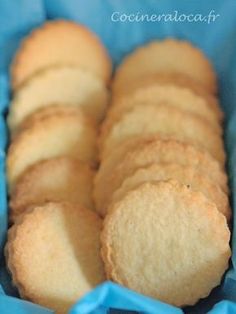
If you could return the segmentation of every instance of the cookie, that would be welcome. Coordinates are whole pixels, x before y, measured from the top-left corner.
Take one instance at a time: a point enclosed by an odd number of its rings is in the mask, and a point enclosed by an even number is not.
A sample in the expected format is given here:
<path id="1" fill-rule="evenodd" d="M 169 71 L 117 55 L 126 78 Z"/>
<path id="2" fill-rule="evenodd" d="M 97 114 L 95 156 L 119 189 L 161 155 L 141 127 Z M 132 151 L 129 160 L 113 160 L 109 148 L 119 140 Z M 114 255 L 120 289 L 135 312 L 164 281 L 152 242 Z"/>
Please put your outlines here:
<path id="1" fill-rule="evenodd" d="M 189 90 L 197 96 L 204 99 L 205 101 L 210 107 L 214 112 L 217 118 L 217 120 L 222 121 L 224 116 L 219 103 L 218 99 L 213 95 L 207 92 L 203 86 L 198 82 L 190 77 L 186 75 L 178 73 L 155 73 L 147 76 L 141 77 L 137 80 L 131 82 L 125 86 L 127 90 L 124 90 L 120 93 L 112 94 L 112 101 L 113 105 L 119 105 L 123 98 L 132 97 L 137 97 L 136 94 L 143 90 L 144 90 L 150 86 L 163 86 L 169 85 Z"/>
<path id="2" fill-rule="evenodd" d="M 120 119 L 114 123 L 113 127 L 106 132 L 108 133 L 103 136 L 103 142 L 99 142 L 101 155 L 106 151 L 111 151 L 116 146 L 120 144 L 125 138 L 130 138 L 134 135 L 143 134 L 150 135 L 148 134 L 158 135 L 164 138 L 173 138 L 178 140 L 187 141 L 207 150 L 214 157 L 221 162 L 223 165 L 225 161 L 225 156 L 222 138 L 215 131 L 209 124 L 198 116 L 175 108 L 167 103 L 162 103 L 157 106 L 150 104 L 146 104 L 146 106 L 138 105 L 128 112 L 124 113 Z"/>
<path id="3" fill-rule="evenodd" d="M 81 109 L 76 106 L 65 104 L 53 104 L 45 107 L 43 107 L 35 111 L 31 114 L 25 119 L 23 121 L 18 128 L 16 134 L 14 131 L 12 134 L 12 138 L 13 138 L 21 132 L 29 128 L 35 124 L 48 119 L 52 116 L 55 115 L 66 115 L 71 114 L 69 115 L 85 114 L 83 113 L 82 113 Z"/>
<path id="4" fill-rule="evenodd" d="M 39 109 L 34 112 L 23 121 L 17 130 L 17 132 L 13 132 L 11 135 L 12 139 L 26 129 L 30 128 L 32 124 L 38 123 L 49 118 L 53 115 L 62 115 L 66 114 L 66 115 L 70 114 L 71 115 L 84 114 L 83 110 L 82 110 L 76 106 L 65 104 L 61 105 L 57 104 L 52 104 L 54 105 L 49 105 L 40 109 Z M 90 122 L 96 127 L 97 127 L 97 123 L 95 126 L 94 121 L 94 120 Z M 88 120 L 91 120 L 90 116 Z"/>
<path id="5" fill-rule="evenodd" d="M 58 313 L 68 313 L 70 307 L 81 297 L 97 285 L 105 280 L 103 265 L 100 255 L 100 234 L 102 222 L 97 215 L 93 212 L 80 206 L 67 203 L 49 203 L 43 206 L 35 207 L 31 212 L 24 214 L 10 230 L 8 234 L 8 239 L 6 249 L 7 265 L 12 275 L 13 282 L 17 287 L 21 297 L 54 310 Z"/>
<path id="6" fill-rule="evenodd" d="M 188 76 L 203 85 L 208 92 L 212 93 L 216 93 L 217 87 L 216 77 L 212 66 L 202 52 L 188 42 L 174 39 L 168 39 L 161 41 L 154 41 L 144 46 L 137 49 L 132 53 L 128 55 L 117 69 L 112 87 L 114 93 L 121 92 L 126 88 L 125 86 L 130 84 L 130 82 L 138 81 L 141 77 L 145 77 L 157 73 L 179 73 Z"/>
<path id="7" fill-rule="evenodd" d="M 82 108 L 84 112 L 91 116 L 95 121 L 100 122 L 104 116 L 107 107 L 108 97 L 108 92 L 104 84 L 101 79 L 97 77 L 92 73 L 82 68 L 69 66 L 59 66 L 48 68 L 34 76 L 16 92 L 10 105 L 10 109 L 8 117 L 8 124 L 11 132 L 15 132 L 22 122 L 35 111 L 52 104 L 61 104 L 74 105 Z"/>
<path id="8" fill-rule="evenodd" d="M 227 196 L 217 184 L 204 173 L 191 166 L 183 166 L 174 163 L 170 164 L 152 164 L 144 168 L 140 168 L 134 173 L 129 177 L 124 180 L 119 188 L 112 194 L 111 199 L 111 203 L 114 203 L 120 200 L 122 200 L 126 193 L 134 189 L 143 183 L 148 182 L 164 181 L 168 180 L 173 179 L 187 186 L 192 190 L 200 192 L 204 195 L 211 201 L 216 204 L 218 209 L 226 218 L 229 222 L 231 215 L 231 210 L 229 205 L 229 201 Z"/>
<path id="9" fill-rule="evenodd" d="M 173 82 L 164 84 L 154 83 L 149 85 L 144 88 L 140 88 L 136 90 L 133 94 L 121 97 L 113 103 L 103 124 L 102 130 L 106 129 L 110 129 L 115 122 L 120 119 L 123 114 L 129 111 L 133 108 L 138 105 L 146 106 L 148 104 L 152 104 L 157 106 L 160 104 L 167 103 L 168 105 L 187 112 L 195 114 L 203 119 L 213 127 L 218 134 L 222 134 L 222 127 L 220 117 L 208 102 L 203 97 L 196 95 L 191 89 L 184 87 L 176 86 Z"/>
<path id="10" fill-rule="evenodd" d="M 91 163 L 95 163 L 97 154 L 96 147 L 96 128 L 92 121 L 87 117 L 77 108 L 77 113 L 71 111 L 60 113 L 55 111 L 44 119 L 39 120 L 32 124 L 15 137 L 8 150 L 7 163 L 7 177 L 10 191 L 18 178 L 26 169 L 26 168 L 42 160 L 48 159 L 61 156 L 69 156 L 77 158 L 82 161 Z"/>
<path id="11" fill-rule="evenodd" d="M 188 143 L 179 141 L 172 139 L 155 139 L 153 140 L 148 140 L 134 146 L 126 153 L 122 160 L 113 167 L 106 179 L 103 181 L 95 179 L 95 184 L 94 197 L 96 209 L 100 215 L 105 216 L 107 206 L 109 201 L 109 197 L 121 184 L 125 178 L 133 174 L 139 167 L 146 167 L 154 163 L 176 163 L 185 166 L 191 166 L 204 173 L 220 186 L 224 191 L 228 193 L 227 181 L 227 177 L 217 161 L 208 153 L 204 150 L 202 150 Z"/>
<path id="12" fill-rule="evenodd" d="M 154 184 L 146 183 L 129 193 L 119 202 L 114 205 L 105 219 L 101 237 L 102 241 L 102 255 L 105 265 L 105 270 L 108 278 L 118 283 L 145 295 L 176 306 L 194 305 L 200 299 L 208 296 L 212 289 L 220 284 L 223 274 L 228 267 L 228 263 L 231 253 L 229 244 L 230 232 L 225 218 L 217 209 L 214 203 L 208 201 L 202 193 L 195 192 L 183 185 L 171 181 L 169 182 L 161 182 Z"/>
<path id="13" fill-rule="evenodd" d="M 152 136 L 142 137 L 138 136 L 130 139 L 125 140 L 121 145 L 117 147 L 112 151 L 108 154 L 103 156 L 103 158 L 95 175 L 94 180 L 94 184 L 93 195 L 95 200 L 97 200 L 97 205 L 99 204 L 99 200 L 101 195 L 103 195 L 104 191 L 109 184 L 112 175 L 113 169 L 115 169 L 118 164 L 122 162 L 126 155 L 126 154 L 142 144 L 150 143 L 161 138 L 156 136 Z"/>
<path id="14" fill-rule="evenodd" d="M 26 171 L 21 175 L 17 181 L 14 189 L 12 192 L 10 202 L 10 218 L 13 222 L 24 212 L 29 208 L 39 205 L 42 205 L 47 202 L 62 201 L 70 202 L 82 205 L 80 206 L 92 209 L 94 208 L 92 199 L 92 195 L 94 171 L 86 164 L 74 158 L 68 157 L 58 157 L 42 161 L 26 169 Z"/>
<path id="15" fill-rule="evenodd" d="M 11 70 L 11 80 L 13 89 L 15 90 L 32 75 L 45 68 L 56 65 L 67 65 L 78 66 L 93 73 L 100 78 L 106 83 L 108 83 L 111 75 L 111 61 L 105 48 L 97 36 L 84 26 L 71 21 L 61 20 L 55 20 L 46 23 L 42 26 L 32 31 L 30 35 L 24 39 L 12 63 Z"/>
<path id="16" fill-rule="evenodd" d="M 111 177 L 113 170 L 125 157 L 127 153 L 131 151 L 142 144 L 144 144 L 159 139 L 159 137 L 155 136 L 140 137 L 138 136 L 124 141 L 121 145 L 117 147 L 107 155 L 103 156 L 104 157 L 100 163 L 99 167 L 95 175 L 94 182 L 94 187 L 93 191 L 94 199 L 99 199 L 101 194 L 103 194 L 104 188 L 109 181 Z"/>

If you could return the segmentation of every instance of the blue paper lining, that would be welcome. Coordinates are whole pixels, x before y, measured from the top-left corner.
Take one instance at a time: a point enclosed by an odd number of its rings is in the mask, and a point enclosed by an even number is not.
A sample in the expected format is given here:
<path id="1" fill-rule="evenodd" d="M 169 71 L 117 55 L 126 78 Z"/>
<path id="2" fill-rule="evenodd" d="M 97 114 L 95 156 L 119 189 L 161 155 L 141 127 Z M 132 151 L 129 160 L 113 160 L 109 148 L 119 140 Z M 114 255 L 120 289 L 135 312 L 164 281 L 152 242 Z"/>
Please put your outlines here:
<path id="1" fill-rule="evenodd" d="M 5 240 L 7 225 L 7 209 L 5 176 L 4 172 L 5 162 L 5 151 L 7 136 L 4 119 L 8 108 L 10 94 L 8 69 L 13 55 L 23 37 L 32 29 L 41 24 L 47 19 L 55 19 L 60 18 L 71 19 L 86 25 L 98 34 L 108 49 L 115 64 L 119 63 L 124 56 L 136 47 L 153 39 L 166 37 L 170 36 L 189 40 L 201 48 L 212 61 L 219 77 L 220 85 L 220 99 L 226 116 L 225 127 L 225 143 L 228 155 L 228 170 L 232 195 L 232 207 L 236 209 L 236 201 L 234 196 L 236 191 L 236 73 L 236 0 L 223 1 L 219 0 L 184 0 L 176 2 L 175 0 L 88 0 L 84 1 L 78 0 L 0 0 L 0 111 L 1 115 L 0 120 L 0 247 L 2 251 Z M 72 314 L 101 313 L 107 313 L 109 307 L 113 308 L 139 311 L 143 313 L 167 313 L 174 314 L 182 313 L 182 310 L 173 307 L 140 295 L 118 285 L 108 282 L 98 287 L 79 301 L 71 310 Z M 211 296 L 201 302 L 196 306 L 184 310 L 191 313 L 231 314 L 236 313 L 236 248 L 236 234 L 233 230 L 232 241 L 233 254 L 231 266 L 220 288 L 215 289 Z M 179 14 L 202 14 L 206 15 L 212 10 L 221 16 L 214 23 L 162 22 L 150 23 L 111 22 L 111 16 L 113 12 L 117 12 L 129 14 L 139 12 L 145 14 L 172 14 L 176 9 Z M 0 282 L 3 288 L 0 292 L 0 314 L 15 313 L 33 313 L 38 314 L 49 313 L 49 311 L 25 301 L 11 297 L 16 295 L 16 291 L 11 286 L 2 258 L 0 258 Z M 235 216 L 233 216 L 233 226 L 235 223 Z"/>

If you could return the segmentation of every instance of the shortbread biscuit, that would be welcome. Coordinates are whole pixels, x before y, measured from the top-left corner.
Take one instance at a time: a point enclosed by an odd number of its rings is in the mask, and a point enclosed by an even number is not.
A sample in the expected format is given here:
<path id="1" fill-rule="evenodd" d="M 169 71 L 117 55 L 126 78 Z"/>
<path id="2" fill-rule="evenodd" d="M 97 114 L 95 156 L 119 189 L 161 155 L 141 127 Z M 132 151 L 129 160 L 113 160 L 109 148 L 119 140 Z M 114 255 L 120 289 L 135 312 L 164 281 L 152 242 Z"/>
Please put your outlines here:
<path id="1" fill-rule="evenodd" d="M 66 114 L 66 115 L 70 114 L 71 115 L 84 114 L 83 110 L 82 110 L 76 106 L 65 104 L 61 105 L 57 104 L 52 104 L 54 105 L 49 105 L 38 110 L 34 112 L 22 122 L 18 129 L 16 133 L 14 131 L 11 135 L 12 139 L 26 129 L 31 127 L 32 124 L 39 123 L 40 121 L 47 120 L 50 116 L 55 115 L 62 115 Z M 92 122 L 92 124 L 94 124 L 94 120 L 90 122 Z M 88 120 L 91 120 L 90 116 Z M 97 126 L 97 124 L 93 126 Z"/>
<path id="2" fill-rule="evenodd" d="M 134 189 L 143 183 L 148 182 L 164 181 L 174 179 L 179 182 L 187 186 L 191 189 L 202 193 L 211 201 L 216 204 L 217 207 L 220 212 L 225 215 L 226 218 L 229 222 L 231 215 L 231 210 L 229 205 L 229 201 L 227 196 L 217 184 L 204 173 L 191 166 L 183 166 L 174 163 L 168 164 L 158 163 L 160 164 L 153 164 L 144 168 L 139 168 L 134 174 L 127 178 L 123 181 L 121 186 L 111 195 L 111 203 L 114 203 L 122 199 L 126 194 L 128 192 Z"/>
<path id="3" fill-rule="evenodd" d="M 196 95 L 204 99 L 205 101 L 211 108 L 215 113 L 215 114 L 220 121 L 223 120 L 223 116 L 224 116 L 223 112 L 220 107 L 219 101 L 216 96 L 209 93 L 206 90 L 200 83 L 188 76 L 183 74 L 177 73 L 155 73 L 147 76 L 141 77 L 137 80 L 131 82 L 125 86 L 126 90 L 124 90 L 120 93 L 112 94 L 112 101 L 113 105 L 115 104 L 119 104 L 123 98 L 130 97 L 132 96 L 137 98 L 136 94 L 143 90 L 144 90 L 150 86 L 156 85 L 160 86 L 164 85 L 179 86 L 177 87 L 190 90 Z"/>
<path id="4" fill-rule="evenodd" d="M 76 106 L 65 104 L 53 104 L 45 107 L 43 107 L 35 111 L 31 114 L 25 119 L 23 121 L 20 125 L 18 129 L 16 135 L 14 132 L 12 135 L 13 138 L 21 132 L 29 128 L 36 123 L 40 123 L 40 122 L 48 119 L 52 116 L 62 115 L 66 115 L 71 114 L 69 115 L 85 114 L 83 113 L 82 113 L 81 109 Z"/>
<path id="5" fill-rule="evenodd" d="M 147 144 L 159 139 L 160 138 L 156 136 L 152 136 L 142 137 L 138 136 L 124 141 L 121 146 L 116 147 L 112 152 L 102 157 L 105 157 L 101 161 L 98 169 L 95 175 L 94 183 L 94 187 L 93 191 L 94 199 L 97 200 L 97 204 L 99 203 L 100 195 L 104 195 L 103 194 L 110 179 L 113 171 L 118 164 L 122 162 L 126 155 L 126 154 L 142 144 Z"/>
<path id="6" fill-rule="evenodd" d="M 168 84 L 151 84 L 144 88 L 140 88 L 132 94 L 125 97 L 121 97 L 113 103 L 103 124 L 102 129 L 102 135 L 104 129 L 109 130 L 115 122 L 121 118 L 123 114 L 131 110 L 136 106 L 139 105 L 144 107 L 150 104 L 158 106 L 159 105 L 165 103 L 172 107 L 191 113 L 195 114 L 203 119 L 213 127 L 217 133 L 222 134 L 222 127 L 219 115 L 215 111 L 212 106 L 207 103 L 206 99 L 195 94 L 191 89 L 184 87 L 175 86 L 173 82 Z"/>
<path id="7" fill-rule="evenodd" d="M 212 66 L 202 52 L 188 42 L 174 39 L 167 39 L 162 41 L 154 41 L 146 45 L 135 50 L 134 52 L 127 56 L 118 68 L 115 74 L 113 85 L 113 93 L 120 92 L 127 87 L 124 86 L 131 84 L 129 83 L 133 81 L 138 80 L 142 77 L 148 76 L 157 73 L 180 73 L 186 75 L 200 83 L 211 93 L 216 93 L 217 87 L 216 77 Z"/>
<path id="8" fill-rule="evenodd" d="M 176 163 L 185 166 L 191 166 L 204 173 L 220 186 L 224 191 L 228 193 L 227 181 L 227 177 L 217 161 L 208 153 L 204 150 L 202 150 L 190 144 L 171 139 L 156 139 L 154 140 L 148 140 L 145 142 L 138 144 L 128 151 L 120 162 L 116 162 L 116 165 L 111 169 L 110 173 L 104 171 L 108 176 L 100 176 L 105 179 L 103 180 L 95 178 L 94 198 L 96 207 L 96 209 L 100 215 L 105 216 L 107 206 L 109 201 L 109 197 L 121 184 L 125 178 L 133 174 L 139 167 L 146 167 L 154 163 Z"/>
<path id="9" fill-rule="evenodd" d="M 53 104 L 65 104 L 79 106 L 88 114 L 98 122 L 103 118 L 106 110 L 108 99 L 108 92 L 104 84 L 101 79 L 97 77 L 92 73 L 82 68 L 69 66 L 58 66 L 56 67 L 50 67 L 34 76 L 16 92 L 10 105 L 10 109 L 8 119 L 8 124 L 11 131 L 14 132 L 24 120 L 26 118 L 35 111 L 43 107 Z"/>
<path id="10" fill-rule="evenodd" d="M 138 292 L 176 306 L 194 305 L 199 299 L 208 296 L 212 289 L 220 284 L 223 274 L 228 267 L 228 263 L 231 253 L 229 244 L 230 232 L 225 218 L 217 209 L 214 203 L 208 201 L 203 194 L 191 190 L 183 185 L 172 181 L 153 184 L 145 183 L 135 190 L 128 193 L 126 197 L 112 207 L 104 222 L 104 228 L 101 235 L 102 243 L 102 255 L 105 265 L 105 270 L 108 278 Z"/>
<path id="11" fill-rule="evenodd" d="M 223 117 L 223 112 L 216 97 L 207 93 L 202 88 L 199 92 L 190 84 L 184 84 L 181 79 L 178 83 L 178 75 L 175 81 L 175 75 L 157 75 L 152 77 L 148 77 L 143 83 L 139 85 L 128 93 L 112 98 L 112 106 L 109 113 L 113 110 L 119 110 L 118 107 L 126 106 L 128 107 L 132 106 L 131 102 L 151 102 L 149 101 L 159 102 L 168 100 L 173 102 L 173 105 L 186 110 L 203 116 L 213 123 L 222 121 Z M 183 103 L 183 102 L 190 102 L 192 105 Z M 186 76 L 179 76 L 183 79 Z"/>
<path id="12" fill-rule="evenodd" d="M 68 313 L 70 307 L 81 297 L 97 285 L 105 280 L 103 265 L 100 255 L 100 232 L 102 223 L 98 216 L 93 212 L 77 205 L 73 205 L 69 203 L 49 203 L 43 206 L 34 208 L 31 212 L 24 214 L 10 230 L 8 234 L 8 239 L 6 249 L 7 263 L 12 275 L 13 282 L 18 288 L 21 297 L 54 310 L 59 314 Z"/>
<path id="13" fill-rule="evenodd" d="M 17 181 L 14 189 L 11 195 L 10 204 L 10 215 L 11 221 L 15 221 L 19 215 L 26 211 L 27 209 L 38 205 L 42 205 L 47 202 L 58 201 L 63 201 L 75 203 L 87 208 L 94 209 L 92 197 L 94 171 L 86 164 L 74 158 L 68 157 L 58 157 L 42 161 L 28 168 L 20 177 Z"/>
<path id="14" fill-rule="evenodd" d="M 69 111 L 61 114 L 50 114 L 46 119 L 39 120 L 24 130 L 17 136 L 14 139 L 9 148 L 7 160 L 7 177 L 10 190 L 11 190 L 16 180 L 25 170 L 28 167 L 39 161 L 60 156 L 69 156 L 77 158 L 82 161 L 93 163 L 96 161 L 97 150 L 96 152 L 96 130 L 95 126 L 89 118 L 87 117 L 77 108 L 77 113 Z"/>
<path id="15" fill-rule="evenodd" d="M 14 90 L 20 86 L 24 81 L 37 72 L 49 66 L 58 65 L 69 65 L 81 67 L 93 73 L 102 79 L 106 83 L 109 81 L 111 73 L 111 61 L 106 50 L 96 35 L 84 26 L 71 21 L 61 20 L 47 22 L 39 28 L 35 29 L 22 43 L 13 61 L 11 69 L 11 74 L 12 86 Z"/>
<path id="16" fill-rule="evenodd" d="M 105 181 L 105 180 L 109 179 L 110 176 L 114 168 L 124 159 L 126 154 L 131 151 L 138 146 L 156 140 L 160 139 L 160 138 L 156 136 L 152 136 L 142 137 L 138 136 L 124 141 L 120 146 L 116 147 L 113 151 L 106 155 L 104 157 L 101 161 L 98 170 L 95 175 L 95 192 L 100 189 Z"/>
<path id="17" fill-rule="evenodd" d="M 137 105 L 128 112 L 124 113 L 119 120 L 115 122 L 112 128 L 108 129 L 107 134 L 105 129 L 103 138 L 103 142 L 99 142 L 101 154 L 107 151 L 114 149 L 114 147 L 118 145 L 125 139 L 140 134 L 155 134 L 165 138 L 173 138 L 179 140 L 188 141 L 207 150 L 214 157 L 224 165 L 225 157 L 223 142 L 221 136 L 215 132 L 214 128 L 213 128 L 202 119 L 196 115 L 180 110 L 163 103 L 157 106 L 150 104 L 145 106 L 141 105 Z"/>

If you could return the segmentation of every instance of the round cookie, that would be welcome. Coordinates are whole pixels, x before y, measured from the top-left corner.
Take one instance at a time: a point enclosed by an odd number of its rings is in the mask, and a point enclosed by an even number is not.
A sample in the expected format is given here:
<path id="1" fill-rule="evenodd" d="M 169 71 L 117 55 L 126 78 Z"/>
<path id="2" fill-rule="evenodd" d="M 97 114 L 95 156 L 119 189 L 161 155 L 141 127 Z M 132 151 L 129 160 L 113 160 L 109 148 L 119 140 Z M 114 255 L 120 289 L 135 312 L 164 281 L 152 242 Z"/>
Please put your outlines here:
<path id="1" fill-rule="evenodd" d="M 11 194 L 10 205 L 10 218 L 13 222 L 18 218 L 20 214 L 24 213 L 27 209 L 35 206 L 42 205 L 47 202 L 62 201 L 70 202 L 82 205 L 80 206 L 92 209 L 94 208 L 92 196 L 94 171 L 86 164 L 74 158 L 68 157 L 58 157 L 39 162 L 28 168 L 26 170 L 19 178 Z"/>
<path id="2" fill-rule="evenodd" d="M 213 127 L 218 134 L 222 134 L 222 128 L 220 118 L 213 108 L 207 103 L 206 99 L 197 95 L 190 89 L 185 87 L 176 86 L 173 82 L 168 84 L 151 84 L 142 88 L 137 89 L 135 93 L 129 94 L 125 97 L 121 97 L 112 104 L 104 122 L 102 126 L 102 137 L 104 130 L 110 130 L 114 123 L 120 119 L 124 113 L 128 112 L 138 105 L 145 107 L 150 104 L 158 106 L 161 104 L 166 103 L 170 106 L 191 113 L 195 114 L 203 119 Z"/>
<path id="3" fill-rule="evenodd" d="M 13 61 L 11 68 L 11 76 L 12 86 L 14 90 L 20 86 L 24 81 L 37 72 L 47 67 L 55 65 L 69 65 L 81 67 L 93 73 L 100 78 L 106 83 L 108 83 L 111 75 L 111 61 L 105 48 L 97 36 L 84 26 L 71 21 L 61 20 L 55 20 L 46 23 L 42 26 L 32 31 L 30 35 L 24 39 Z"/>
<path id="4" fill-rule="evenodd" d="M 108 176 L 108 170 L 106 177 L 101 175 L 102 178 L 106 178 L 105 180 L 97 179 L 95 177 L 94 197 L 96 209 L 100 215 L 105 216 L 108 199 L 111 194 L 119 187 L 124 179 L 125 178 L 131 175 L 140 167 L 145 167 L 154 163 L 176 163 L 185 166 L 191 166 L 199 170 L 204 173 L 220 186 L 226 192 L 228 192 L 227 181 L 227 177 L 225 173 L 221 168 L 218 162 L 208 153 L 204 150 L 202 150 L 188 143 L 181 142 L 173 139 L 159 139 L 149 140 L 149 138 L 145 144 L 145 141 L 132 147 L 123 157 L 123 159 L 113 167 Z"/>
<path id="5" fill-rule="evenodd" d="M 105 270 L 108 278 L 118 283 L 143 294 L 177 306 L 193 305 L 200 299 L 208 296 L 212 289 L 220 284 L 223 275 L 228 266 L 228 262 L 231 254 L 229 243 L 230 233 L 225 217 L 218 211 L 214 203 L 208 201 L 202 193 L 195 192 L 176 182 L 171 181 L 153 184 L 147 183 L 128 193 L 126 197 L 112 207 L 104 222 L 104 228 L 101 235 L 102 243 L 102 255 L 105 265 Z"/>
<path id="6" fill-rule="evenodd" d="M 128 112 L 124 113 L 120 119 L 116 121 L 111 129 L 105 130 L 100 142 L 100 147 L 101 154 L 107 151 L 111 151 L 116 146 L 120 144 L 124 139 L 139 135 L 157 135 L 164 138 L 173 138 L 178 140 L 191 142 L 195 145 L 205 149 L 224 165 L 225 160 L 225 156 L 222 138 L 215 131 L 207 122 L 196 115 L 180 110 L 168 105 L 167 103 L 156 106 L 152 104 L 138 105 L 133 108 Z"/>
<path id="7" fill-rule="evenodd" d="M 154 41 L 146 45 L 136 49 L 134 52 L 127 56 L 118 68 L 115 75 L 112 87 L 114 92 L 120 93 L 126 88 L 125 86 L 140 79 L 140 77 L 145 77 L 157 73 L 178 73 L 186 75 L 200 83 L 211 93 L 216 93 L 217 87 L 216 77 L 211 64 L 200 50 L 192 45 L 188 42 L 174 39 L 167 39 L 162 41 Z"/>
<path id="8" fill-rule="evenodd" d="M 137 80 L 131 82 L 125 86 L 127 90 L 124 90 L 120 93 L 112 94 L 112 105 L 119 105 L 123 98 L 139 97 L 135 95 L 143 92 L 142 91 L 151 86 L 156 86 L 156 85 L 160 86 L 164 86 L 168 85 L 178 87 L 182 89 L 187 89 L 194 93 L 197 96 L 205 100 L 205 101 L 210 107 L 214 112 L 216 116 L 219 121 L 223 120 L 224 115 L 220 107 L 219 101 L 216 96 L 211 94 L 207 92 L 203 86 L 198 82 L 190 77 L 186 75 L 178 73 L 155 73 L 147 76 L 141 77 Z"/>
<path id="9" fill-rule="evenodd" d="M 101 79 L 97 77 L 92 73 L 82 68 L 69 66 L 58 66 L 56 67 L 50 67 L 34 76 L 16 92 L 10 105 L 10 109 L 8 117 L 8 124 L 11 132 L 15 132 L 22 122 L 35 111 L 43 107 L 53 104 L 61 104 L 74 105 L 82 108 L 84 112 L 90 115 L 94 120 L 99 122 L 104 116 L 106 110 L 108 99 L 108 92 L 104 84 Z"/>
<path id="10" fill-rule="evenodd" d="M 112 151 L 108 154 L 103 156 L 104 157 L 101 161 L 98 169 L 95 175 L 94 183 L 95 187 L 95 194 L 99 191 L 103 184 L 110 176 L 114 168 L 124 159 L 126 154 L 141 144 L 146 144 L 155 140 L 159 140 L 160 138 L 156 136 L 152 136 L 142 137 L 138 136 L 130 139 L 125 140 L 122 144 L 117 147 Z"/>
<path id="11" fill-rule="evenodd" d="M 93 212 L 80 206 L 67 203 L 49 203 L 43 206 L 34 208 L 31 212 L 24 214 L 10 230 L 8 234 L 8 239 L 6 249 L 7 264 L 12 274 L 13 282 L 17 287 L 22 298 L 30 300 L 33 302 L 52 309 L 61 314 L 68 313 L 70 307 L 81 297 L 97 285 L 105 280 L 103 265 L 100 255 L 100 234 L 102 222 L 98 216 Z"/>
<path id="12" fill-rule="evenodd" d="M 200 192 L 204 195 L 211 201 L 216 204 L 218 209 L 226 218 L 229 222 L 231 215 L 231 210 L 229 205 L 229 201 L 227 196 L 217 184 L 204 173 L 190 166 L 183 166 L 174 163 L 170 164 L 159 163 L 161 164 L 153 164 L 144 168 L 140 168 L 134 173 L 129 177 L 124 180 L 121 185 L 111 196 L 111 203 L 115 203 L 120 200 L 122 200 L 126 193 L 136 188 L 141 184 L 147 182 L 165 181 L 168 180 L 173 179 L 189 187 L 191 190 Z"/>
<path id="13" fill-rule="evenodd" d="M 39 161 L 60 156 L 69 156 L 77 158 L 82 161 L 86 162 L 95 163 L 97 151 L 96 150 L 96 130 L 95 126 L 89 118 L 87 117 L 78 108 L 76 110 L 60 113 L 55 110 L 53 114 L 49 115 L 45 118 L 37 121 L 24 130 L 21 131 L 19 135 L 15 137 L 8 150 L 7 163 L 7 177 L 10 190 L 11 190 L 18 177 L 24 172 L 26 168 Z"/>
<path id="14" fill-rule="evenodd" d="M 118 164 L 122 162 L 126 155 L 126 154 L 142 144 L 150 143 L 155 140 L 159 140 L 160 138 L 156 136 L 152 136 L 142 137 L 138 136 L 130 139 L 126 140 L 112 151 L 108 154 L 104 156 L 100 163 L 98 170 L 96 172 L 94 180 L 94 186 L 93 195 L 95 200 L 97 200 L 97 205 L 99 204 L 99 200 L 101 195 L 103 195 L 104 191 L 109 184 L 109 183 L 113 169 L 115 169 Z"/>
<path id="15" fill-rule="evenodd" d="M 75 115 L 81 114 L 86 116 L 82 110 L 76 106 L 65 104 L 52 104 L 37 110 L 34 112 L 23 121 L 17 130 L 17 132 L 13 132 L 11 135 L 13 139 L 23 131 L 29 128 L 35 124 L 45 120 L 50 119 L 51 116 L 56 115 L 68 115 L 68 114 L 77 116 Z M 98 126 L 94 124 L 94 119 L 92 122 L 96 127 Z M 88 120 L 91 120 L 90 116 L 89 118 L 88 116 Z"/>

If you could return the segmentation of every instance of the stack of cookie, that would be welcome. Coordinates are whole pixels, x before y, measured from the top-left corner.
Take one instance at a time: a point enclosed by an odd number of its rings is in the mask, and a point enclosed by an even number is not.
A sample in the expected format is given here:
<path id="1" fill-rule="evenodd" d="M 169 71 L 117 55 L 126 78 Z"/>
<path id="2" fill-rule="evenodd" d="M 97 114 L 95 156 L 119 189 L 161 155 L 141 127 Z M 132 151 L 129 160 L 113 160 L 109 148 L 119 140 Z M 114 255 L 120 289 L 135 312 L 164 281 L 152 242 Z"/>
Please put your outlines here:
<path id="1" fill-rule="evenodd" d="M 215 286 L 219 285 L 222 277 L 227 268 L 230 255 L 230 233 L 228 225 L 231 215 L 228 196 L 227 177 L 224 169 L 225 157 L 222 135 L 223 131 L 222 127 L 223 115 L 216 97 L 217 88 L 216 77 L 211 65 L 202 52 L 188 43 L 183 41 L 167 39 L 163 41 L 157 41 L 139 48 L 126 58 L 116 71 L 112 88 L 112 106 L 102 126 L 99 141 L 101 165 L 95 177 L 94 197 L 97 211 L 105 219 L 102 234 L 102 254 L 107 278 L 119 283 L 139 292 L 177 306 L 193 305 L 201 298 L 206 297 Z"/>
<path id="2" fill-rule="evenodd" d="M 15 57 L 11 68 L 13 96 L 8 117 L 11 141 L 8 153 L 7 164 L 8 185 L 11 197 L 10 208 L 10 215 L 13 222 L 23 210 L 32 205 L 40 205 L 47 201 L 67 201 L 80 202 L 84 207 L 93 208 L 92 193 L 91 193 L 94 171 L 93 169 L 97 162 L 97 150 L 96 146 L 98 125 L 104 117 L 108 101 L 108 91 L 107 86 L 111 73 L 111 62 L 105 49 L 97 37 L 85 27 L 71 22 L 61 20 L 47 23 L 42 27 L 35 30 L 25 39 Z"/>
<path id="3" fill-rule="evenodd" d="M 101 220 L 97 214 L 91 211 L 94 207 L 92 196 L 93 177 L 97 163 L 97 135 L 98 127 L 105 114 L 109 97 L 108 88 L 111 72 L 111 61 L 104 47 L 96 35 L 83 26 L 72 22 L 59 20 L 47 23 L 34 31 L 24 40 L 14 60 L 11 68 L 13 97 L 9 110 L 8 121 L 11 141 L 7 157 L 7 174 L 10 203 L 10 221 L 15 225 L 10 229 L 6 249 L 7 263 L 12 275 L 13 281 L 19 289 L 20 295 L 35 302 L 53 309 L 60 313 L 66 313 L 68 309 L 79 297 L 105 279 L 100 252 L 100 241 Z"/>

